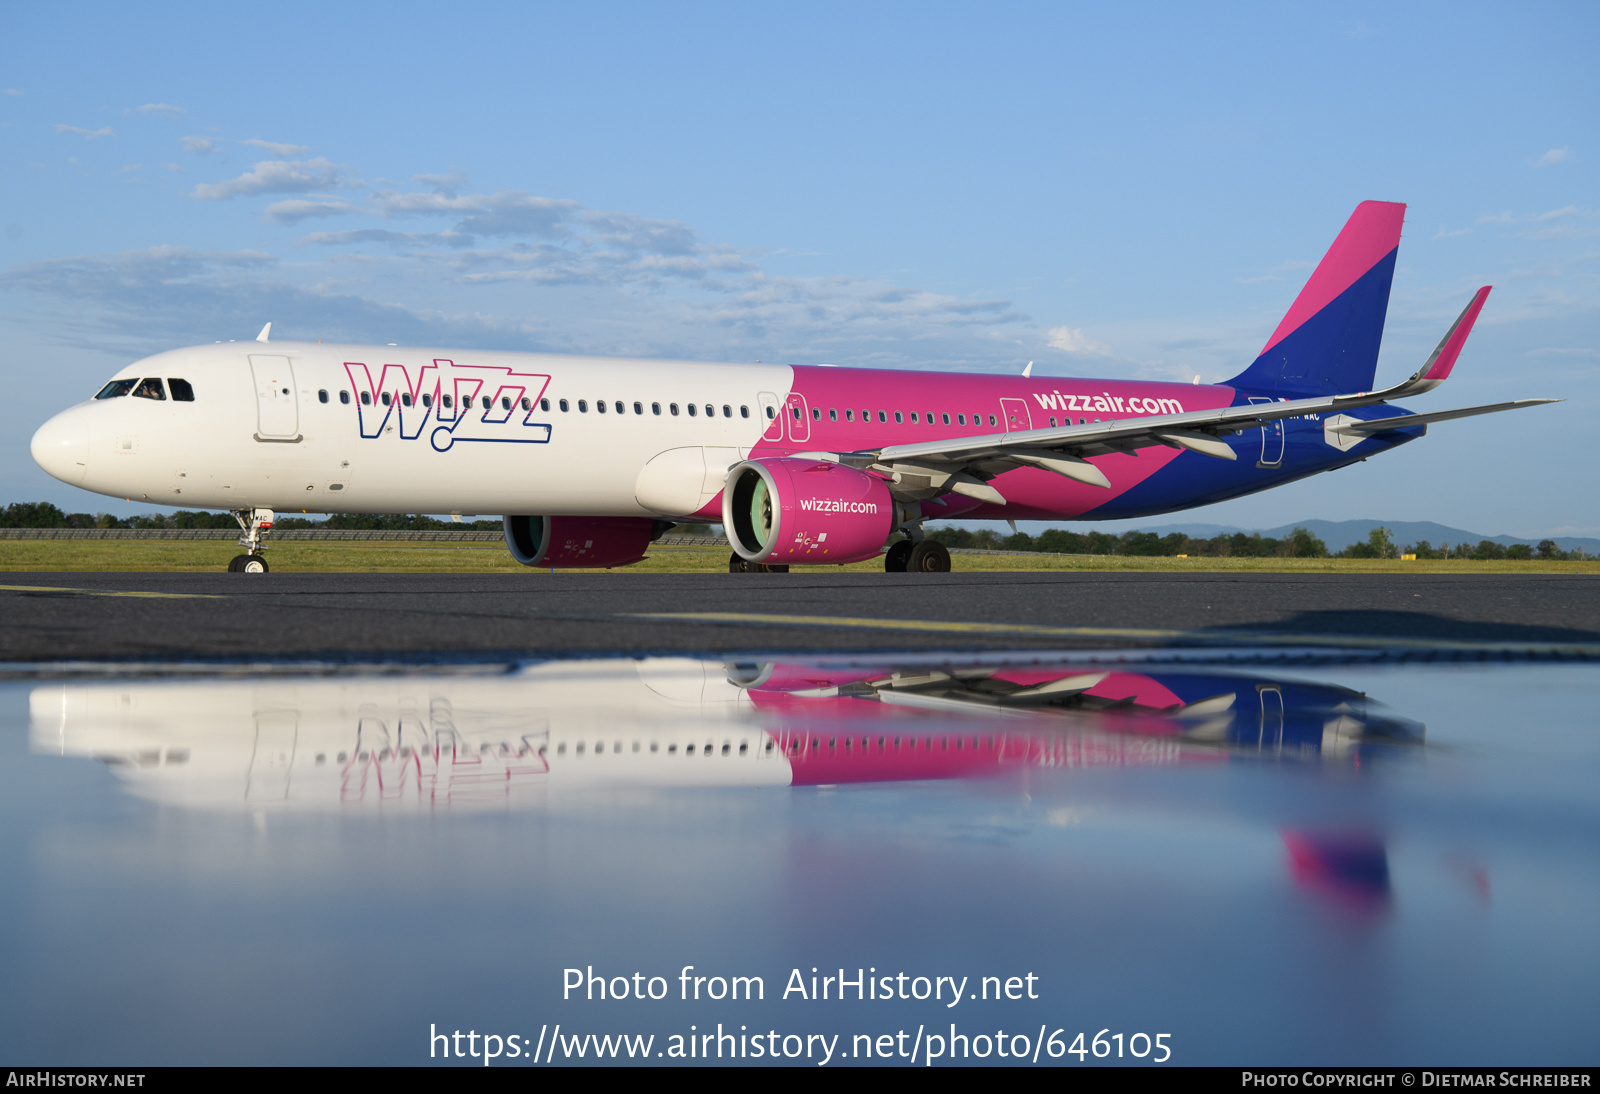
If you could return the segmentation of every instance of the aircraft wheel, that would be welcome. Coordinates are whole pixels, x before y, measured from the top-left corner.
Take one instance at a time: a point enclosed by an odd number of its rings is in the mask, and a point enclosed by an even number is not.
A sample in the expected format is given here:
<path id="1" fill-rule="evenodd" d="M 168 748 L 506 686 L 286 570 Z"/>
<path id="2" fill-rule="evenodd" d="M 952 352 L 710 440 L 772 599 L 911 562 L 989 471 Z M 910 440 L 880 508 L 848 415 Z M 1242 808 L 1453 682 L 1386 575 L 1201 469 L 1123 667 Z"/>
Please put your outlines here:
<path id="1" fill-rule="evenodd" d="M 902 540 L 891 545 L 884 557 L 884 567 L 886 572 L 906 572 L 911 555 L 915 545 L 909 540 Z"/>
<path id="2" fill-rule="evenodd" d="M 729 573 L 789 573 L 789 566 L 785 564 L 775 564 L 769 565 L 747 561 L 736 553 L 730 556 Z"/>
<path id="3" fill-rule="evenodd" d="M 732 553 L 730 557 L 729 568 L 729 573 L 741 573 L 752 572 L 751 566 L 743 557 L 736 553 Z"/>
<path id="4" fill-rule="evenodd" d="M 252 554 L 239 556 L 229 565 L 232 572 L 253 573 L 266 573 L 270 569 L 264 557 Z M 237 569 L 233 569 L 236 564 Z"/>
<path id="5" fill-rule="evenodd" d="M 906 568 L 908 572 L 923 573 L 945 573 L 951 571 L 951 562 L 948 550 L 936 540 L 924 539 L 913 547 L 907 561 Z"/>

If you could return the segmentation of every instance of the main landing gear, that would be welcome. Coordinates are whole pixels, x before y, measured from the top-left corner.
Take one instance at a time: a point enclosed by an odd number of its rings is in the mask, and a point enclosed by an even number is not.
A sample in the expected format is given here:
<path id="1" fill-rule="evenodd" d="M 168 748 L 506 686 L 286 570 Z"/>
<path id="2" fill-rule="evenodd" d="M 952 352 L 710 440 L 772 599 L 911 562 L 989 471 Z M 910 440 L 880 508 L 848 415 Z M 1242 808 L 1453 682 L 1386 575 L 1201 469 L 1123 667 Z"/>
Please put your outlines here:
<path id="1" fill-rule="evenodd" d="M 229 573 L 266 573 L 270 569 L 261 552 L 266 548 L 262 541 L 274 523 L 273 509 L 250 509 L 232 510 L 231 514 L 240 526 L 243 533 L 238 545 L 246 548 L 247 553 L 233 558 L 228 565 Z"/>
<path id="2" fill-rule="evenodd" d="M 729 573 L 789 573 L 789 566 L 785 564 L 781 565 L 776 564 L 772 565 L 750 562 L 734 552 L 729 559 Z"/>
<path id="3" fill-rule="evenodd" d="M 885 556 L 885 572 L 944 573 L 951 571 L 950 554 L 943 544 L 931 539 L 924 539 L 915 543 L 909 540 L 902 540 L 892 545 Z"/>
<path id="4" fill-rule="evenodd" d="M 920 519 L 913 518 L 903 525 L 901 530 L 908 538 L 892 543 L 884 557 L 885 572 L 938 573 L 951 572 L 951 561 L 949 553 L 942 543 L 927 538 L 923 530 Z"/>

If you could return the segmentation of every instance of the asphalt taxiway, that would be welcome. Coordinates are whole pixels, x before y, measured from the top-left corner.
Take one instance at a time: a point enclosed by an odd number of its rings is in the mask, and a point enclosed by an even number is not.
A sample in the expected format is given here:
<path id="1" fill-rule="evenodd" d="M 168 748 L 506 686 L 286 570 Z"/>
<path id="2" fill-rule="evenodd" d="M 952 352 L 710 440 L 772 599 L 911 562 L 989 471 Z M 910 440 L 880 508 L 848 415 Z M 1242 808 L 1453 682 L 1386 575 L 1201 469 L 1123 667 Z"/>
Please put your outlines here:
<path id="1" fill-rule="evenodd" d="M 1502 649 L 1600 657 L 1600 575 L 1371 575 L 1076 573 L 885 575 L 812 572 L 754 575 L 530 574 L 346 574 L 0 573 L 0 662 L 270 658 L 413 659 L 420 657 L 775 650 L 840 651 L 880 649 L 1052 649 L 1228 645 L 1411 649 L 1490 653 Z"/>

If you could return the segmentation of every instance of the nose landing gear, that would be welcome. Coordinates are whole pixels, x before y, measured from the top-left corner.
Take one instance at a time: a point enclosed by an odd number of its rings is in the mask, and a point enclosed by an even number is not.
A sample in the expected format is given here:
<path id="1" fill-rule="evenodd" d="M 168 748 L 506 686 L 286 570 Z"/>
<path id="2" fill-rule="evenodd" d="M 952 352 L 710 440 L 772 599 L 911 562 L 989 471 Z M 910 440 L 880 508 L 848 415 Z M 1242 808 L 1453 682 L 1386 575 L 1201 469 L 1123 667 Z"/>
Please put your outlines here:
<path id="1" fill-rule="evenodd" d="M 233 558 L 228 565 L 229 573 L 266 573 L 270 569 L 261 552 L 266 548 L 262 541 L 274 524 L 274 512 L 270 509 L 250 509 L 232 510 L 231 514 L 240 526 L 243 533 L 238 545 L 246 548 L 247 553 Z"/>

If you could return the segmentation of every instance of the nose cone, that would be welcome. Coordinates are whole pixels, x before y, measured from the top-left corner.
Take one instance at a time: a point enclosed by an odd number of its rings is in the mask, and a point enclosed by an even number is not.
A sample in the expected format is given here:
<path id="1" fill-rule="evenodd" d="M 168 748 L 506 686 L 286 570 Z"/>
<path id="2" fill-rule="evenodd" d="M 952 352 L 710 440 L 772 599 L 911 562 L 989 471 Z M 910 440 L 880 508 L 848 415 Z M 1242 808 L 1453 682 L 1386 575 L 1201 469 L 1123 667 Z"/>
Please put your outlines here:
<path id="1" fill-rule="evenodd" d="M 89 446 L 88 433 L 81 415 L 68 411 L 49 420 L 34 434 L 31 443 L 31 454 L 36 463 L 53 477 L 74 486 L 80 485 L 86 475 Z"/>

